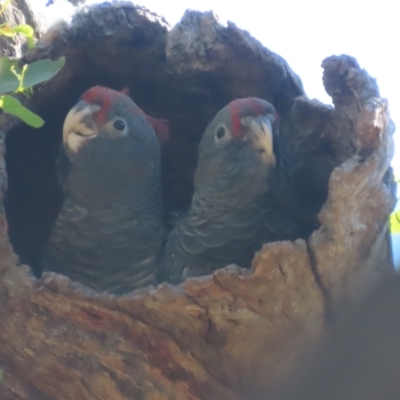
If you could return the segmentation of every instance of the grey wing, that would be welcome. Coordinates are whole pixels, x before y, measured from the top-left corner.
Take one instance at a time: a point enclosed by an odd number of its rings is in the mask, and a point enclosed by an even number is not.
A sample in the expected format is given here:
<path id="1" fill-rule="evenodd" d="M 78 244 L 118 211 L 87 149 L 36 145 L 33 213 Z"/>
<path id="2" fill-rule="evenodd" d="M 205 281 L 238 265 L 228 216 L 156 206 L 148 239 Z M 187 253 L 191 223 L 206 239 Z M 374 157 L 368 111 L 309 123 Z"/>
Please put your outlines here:
<path id="1" fill-rule="evenodd" d="M 75 200 L 73 200 L 70 196 L 64 203 L 62 209 L 60 213 L 60 218 L 70 221 L 74 221 L 75 222 L 81 220 L 87 216 L 88 212 L 88 211 L 87 207 Z"/>
<path id="2" fill-rule="evenodd" d="M 65 267 L 67 263 L 68 256 L 73 250 L 74 237 L 76 236 L 75 231 L 72 226 L 79 222 L 83 222 L 85 218 L 87 218 L 88 211 L 86 207 L 70 197 L 64 201 L 64 202 L 56 221 L 47 244 L 42 263 L 43 270 L 49 270 L 61 273 L 65 273 Z"/>
<path id="3" fill-rule="evenodd" d="M 185 270 L 185 276 L 204 275 L 229 264 L 242 262 L 242 266 L 249 267 L 252 256 L 262 245 L 260 213 L 253 209 L 238 214 L 218 215 L 206 217 L 202 214 L 197 215 L 191 214 L 191 218 L 187 218 L 180 222 L 171 233 L 166 246 L 163 259 L 163 279 L 176 283 L 183 280 Z"/>

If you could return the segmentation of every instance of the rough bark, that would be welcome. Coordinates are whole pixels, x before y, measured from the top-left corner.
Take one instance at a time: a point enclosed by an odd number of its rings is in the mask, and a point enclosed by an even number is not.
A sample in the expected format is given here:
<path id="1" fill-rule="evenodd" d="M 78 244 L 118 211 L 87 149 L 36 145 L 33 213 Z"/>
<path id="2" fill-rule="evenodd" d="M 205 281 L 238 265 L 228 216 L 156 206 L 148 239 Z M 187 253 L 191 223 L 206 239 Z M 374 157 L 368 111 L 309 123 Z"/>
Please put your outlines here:
<path id="1" fill-rule="evenodd" d="M 38 132 L 23 126 L 7 127 L 6 158 L 9 182 L 5 203 L 9 229 L 3 212 L 0 222 L 0 366 L 6 373 L 0 387 L 1 399 L 148 399 L 238 399 L 261 398 L 266 390 L 284 381 L 321 336 L 330 317 L 340 316 L 363 298 L 382 277 L 393 272 L 386 220 L 395 202 L 393 180 L 388 169 L 393 150 L 393 129 L 386 103 L 379 95 L 375 81 L 349 56 L 331 57 L 324 61 L 324 84 L 336 107 L 327 106 L 306 97 L 300 80 L 283 59 L 231 23 L 222 27 L 212 13 L 187 12 L 180 23 L 172 29 L 152 12 L 124 3 L 99 5 L 77 15 L 69 25 L 59 24 L 46 34 L 35 50 L 25 55 L 27 61 L 65 55 L 68 63 L 58 76 L 44 85 L 31 99 L 31 106 L 45 118 L 46 126 Z M 162 284 L 156 288 L 146 288 L 122 297 L 108 296 L 94 292 L 59 275 L 48 273 L 36 280 L 27 266 L 15 267 L 17 258 L 11 250 L 7 236 L 23 262 L 29 263 L 35 273 L 41 273 L 36 263 L 60 205 L 60 195 L 55 177 L 54 160 L 61 137 L 61 124 L 66 113 L 82 91 L 96 83 L 119 89 L 128 85 L 136 102 L 150 115 L 170 119 L 172 139 L 164 149 L 163 166 L 166 209 L 184 209 L 190 202 L 198 141 L 204 128 L 217 110 L 234 98 L 252 95 L 272 101 L 281 115 L 282 129 L 294 164 L 295 196 L 303 233 L 300 240 L 267 244 L 255 257 L 251 272 L 230 265 L 209 276 L 188 280 L 178 287 Z M 7 180 L 3 163 L 0 175 L 3 197 Z"/>
<path id="2" fill-rule="evenodd" d="M 30 0 L 16 0 L 9 3 L 5 8 L 3 12 L 0 16 L 0 24 L 6 24 L 11 28 L 21 24 L 29 24 L 34 29 L 36 37 L 40 37 L 43 33 L 43 26 L 34 11 Z M 25 37 L 22 35 L 18 35 L 12 38 L 4 37 L 0 37 L 0 57 L 5 56 L 12 58 L 21 57 L 26 41 Z"/>

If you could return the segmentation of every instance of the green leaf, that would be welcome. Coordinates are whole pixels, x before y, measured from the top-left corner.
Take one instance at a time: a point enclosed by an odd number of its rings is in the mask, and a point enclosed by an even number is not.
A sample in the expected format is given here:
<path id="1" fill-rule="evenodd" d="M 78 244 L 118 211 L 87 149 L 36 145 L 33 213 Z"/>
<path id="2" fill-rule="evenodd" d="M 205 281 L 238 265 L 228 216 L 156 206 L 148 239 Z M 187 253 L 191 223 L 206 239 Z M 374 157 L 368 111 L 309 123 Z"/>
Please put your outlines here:
<path id="1" fill-rule="evenodd" d="M 400 209 L 399 211 L 392 213 L 390 217 L 390 230 L 392 234 L 395 234 L 400 233 Z"/>
<path id="2" fill-rule="evenodd" d="M 28 43 L 28 48 L 32 48 L 34 45 L 34 31 L 32 27 L 28 25 L 22 24 L 24 25 L 19 25 L 11 29 L 12 32 L 23 34 L 27 39 Z"/>
<path id="3" fill-rule="evenodd" d="M 48 80 L 57 74 L 62 67 L 64 66 L 65 62 L 65 57 L 60 57 L 58 60 L 54 61 L 47 59 L 34 62 L 28 65 L 25 72 L 23 82 L 23 88 L 29 88 L 43 82 Z"/>
<path id="4" fill-rule="evenodd" d="M 0 60 L 0 94 L 11 93 L 16 91 L 20 88 L 20 84 L 16 75 L 16 74 L 23 75 L 23 81 L 21 87 L 22 90 L 25 90 L 50 79 L 58 73 L 65 63 L 65 57 L 60 57 L 58 60 L 54 61 L 47 59 L 34 62 L 25 66 L 21 69 L 18 65 L 18 61 L 9 59 L 3 56 Z"/>
<path id="5" fill-rule="evenodd" d="M 27 124 L 33 127 L 38 128 L 44 125 L 44 120 L 40 117 L 25 107 L 16 99 L 8 95 L 0 96 L 0 107 L 3 108 L 4 112 L 17 116 Z"/>
<path id="6" fill-rule="evenodd" d="M 34 47 L 35 43 L 35 38 L 33 37 L 28 36 L 26 37 L 27 41 L 27 45 L 28 49 L 32 49 Z"/>
<path id="7" fill-rule="evenodd" d="M 0 29 L 0 36 L 13 37 L 17 34 L 13 32 L 12 31 L 8 26 L 6 26 Z"/>
<path id="8" fill-rule="evenodd" d="M 10 60 L 9 58 L 5 57 L 0 57 L 0 94 L 10 93 L 14 92 L 18 89 L 19 85 L 19 81 L 12 71 L 13 66 L 14 70 L 21 71 L 18 67 L 18 61 L 14 60 Z"/>
<path id="9" fill-rule="evenodd" d="M 0 368 L 0 383 L 1 383 L 3 379 L 3 374 L 4 376 L 3 372 L 2 368 L 1 370 Z"/>
<path id="10" fill-rule="evenodd" d="M 20 25 L 19 25 L 11 29 L 12 32 L 20 33 L 26 36 L 30 36 L 33 37 L 34 35 L 34 31 L 32 27 L 28 25 L 24 24 Z"/>

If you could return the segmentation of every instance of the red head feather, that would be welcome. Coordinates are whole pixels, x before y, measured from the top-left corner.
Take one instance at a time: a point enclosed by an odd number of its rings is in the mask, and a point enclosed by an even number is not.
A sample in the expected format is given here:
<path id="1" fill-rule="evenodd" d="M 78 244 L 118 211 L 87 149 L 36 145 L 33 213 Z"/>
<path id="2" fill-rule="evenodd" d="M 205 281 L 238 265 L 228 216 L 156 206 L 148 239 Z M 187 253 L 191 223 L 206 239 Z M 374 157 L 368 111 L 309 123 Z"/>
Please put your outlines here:
<path id="1" fill-rule="evenodd" d="M 162 144 L 163 144 L 169 140 L 169 121 L 164 119 L 159 119 L 152 117 L 148 115 L 143 112 L 143 114 L 152 126 L 161 145 Z M 123 93 L 128 96 L 130 95 L 130 89 L 126 86 L 120 91 Z"/>
<path id="2" fill-rule="evenodd" d="M 119 92 L 112 89 L 99 86 L 95 86 L 86 91 L 80 98 L 90 104 L 94 103 L 98 103 L 101 107 L 100 111 L 97 113 L 97 117 L 101 122 L 105 122 L 106 116 L 111 104 L 111 100 L 117 96 L 129 96 L 130 91 L 128 87 L 125 87 Z M 169 140 L 169 120 L 159 119 L 146 115 L 135 103 L 135 108 L 132 108 L 132 112 L 144 115 L 145 117 L 152 126 L 160 143 L 162 144 Z"/>
<path id="3" fill-rule="evenodd" d="M 145 116 L 152 126 L 161 145 L 162 144 L 163 144 L 169 140 L 169 121 L 164 119 L 158 119 L 144 114 Z"/>
<path id="4" fill-rule="evenodd" d="M 114 96 L 116 92 L 111 89 L 99 86 L 94 86 L 85 92 L 81 97 L 81 99 L 90 104 L 96 103 L 100 105 L 101 107 L 97 114 L 97 118 L 102 122 L 105 122 L 107 113 L 111 105 L 111 100 Z"/>
<path id="5" fill-rule="evenodd" d="M 143 112 L 143 114 L 152 126 L 160 143 L 163 144 L 169 140 L 169 121 L 164 119 L 159 119 L 152 117 L 148 115 Z M 120 91 L 123 93 L 128 96 L 130 95 L 130 89 L 126 86 Z"/>
<path id="6" fill-rule="evenodd" d="M 231 115 L 232 127 L 232 133 L 234 137 L 240 137 L 243 132 L 242 131 L 241 118 L 248 116 L 256 116 L 268 114 L 274 114 L 277 121 L 279 117 L 274 108 L 270 103 L 265 100 L 253 97 L 249 97 L 247 98 L 242 98 L 234 100 L 227 106 L 230 111 Z"/>

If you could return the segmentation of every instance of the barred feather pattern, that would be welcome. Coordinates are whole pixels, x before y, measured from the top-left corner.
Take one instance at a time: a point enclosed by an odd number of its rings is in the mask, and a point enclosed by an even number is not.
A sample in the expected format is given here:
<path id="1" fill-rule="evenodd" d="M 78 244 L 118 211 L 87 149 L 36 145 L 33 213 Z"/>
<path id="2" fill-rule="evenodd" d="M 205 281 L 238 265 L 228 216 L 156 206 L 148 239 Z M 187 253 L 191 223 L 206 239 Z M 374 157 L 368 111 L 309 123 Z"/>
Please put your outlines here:
<path id="1" fill-rule="evenodd" d="M 57 272 L 96 290 L 119 294 L 125 293 L 140 287 L 156 283 L 157 269 L 160 263 L 161 247 L 164 240 L 164 229 L 162 221 L 161 177 L 160 158 L 160 144 L 151 125 L 141 113 L 125 115 L 130 129 L 129 135 L 114 138 L 103 134 L 85 143 L 72 163 L 68 159 L 62 147 L 58 161 L 60 180 L 64 196 L 64 201 L 49 240 L 42 264 L 44 270 Z"/>
<path id="2" fill-rule="evenodd" d="M 199 162 L 195 178 L 195 190 L 189 212 L 179 220 L 169 236 L 163 255 L 161 279 L 177 284 L 190 276 L 205 275 L 232 263 L 248 269 L 256 252 L 261 249 L 263 243 L 297 238 L 299 234 L 291 191 L 290 176 L 290 164 L 283 145 L 283 139 L 275 125 L 273 133 L 273 152 L 277 162 L 268 164 L 263 161 L 258 149 L 250 145 L 246 135 L 249 131 L 241 131 L 241 118 L 250 115 L 256 117 L 260 114 L 274 122 L 276 113 L 272 105 L 261 99 L 250 98 L 236 100 L 220 111 L 205 131 L 199 150 Z M 221 144 L 216 137 L 217 131 L 222 126 L 231 132 L 231 139 Z"/>

